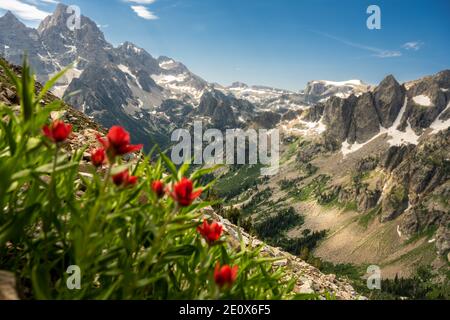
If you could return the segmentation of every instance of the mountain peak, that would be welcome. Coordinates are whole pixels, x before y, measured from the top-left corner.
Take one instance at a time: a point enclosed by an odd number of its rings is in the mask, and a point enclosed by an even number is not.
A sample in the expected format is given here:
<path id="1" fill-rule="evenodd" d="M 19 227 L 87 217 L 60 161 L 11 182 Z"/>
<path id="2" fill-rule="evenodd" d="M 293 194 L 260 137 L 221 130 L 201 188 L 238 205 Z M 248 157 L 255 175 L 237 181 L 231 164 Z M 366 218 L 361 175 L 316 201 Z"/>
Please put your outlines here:
<path id="1" fill-rule="evenodd" d="M 67 31 L 73 31 L 68 27 L 67 23 L 69 18 L 74 13 L 72 11 L 68 10 L 69 6 L 59 3 L 56 7 L 53 13 L 45 18 L 40 24 L 37 29 L 37 30 L 41 35 L 47 31 L 47 30 L 55 28 L 58 29 L 58 33 L 65 33 L 67 28 Z M 81 29 L 87 27 L 87 32 L 96 35 L 92 38 L 97 37 L 104 38 L 103 34 L 94 21 L 87 17 L 81 14 Z"/>
<path id="2" fill-rule="evenodd" d="M 126 41 L 120 45 L 119 48 L 120 49 L 133 52 L 137 54 L 143 53 L 141 52 L 144 50 L 133 43 L 129 41 Z"/>
<path id="3" fill-rule="evenodd" d="M 392 74 L 387 75 L 381 82 L 380 85 L 383 83 L 396 83 L 398 84 L 397 80 L 395 78 Z"/>
<path id="4" fill-rule="evenodd" d="M 52 15 L 51 16 L 55 18 L 60 17 L 64 17 L 70 15 L 71 13 L 67 11 L 68 7 L 67 5 L 62 3 L 58 3 Z"/>
<path id="5" fill-rule="evenodd" d="M 19 19 L 9 10 L 1 17 L 0 16 L 0 20 L 4 21 L 8 21 L 9 23 L 13 22 L 14 23 L 21 23 Z"/>
<path id="6" fill-rule="evenodd" d="M 229 88 L 248 88 L 248 85 L 242 82 L 236 81 L 237 82 L 233 82 Z"/>
<path id="7" fill-rule="evenodd" d="M 58 3 L 54 11 L 54 14 L 60 12 L 66 12 L 68 7 L 67 5 L 62 3 Z"/>
<path id="8" fill-rule="evenodd" d="M 17 31 L 18 30 L 24 30 L 29 28 L 17 18 L 12 12 L 8 10 L 4 16 L 0 17 L 0 26 L 1 24 L 0 30 L 3 29 L 9 29 Z"/>
<path id="9" fill-rule="evenodd" d="M 0 18 L 12 18 L 17 19 L 15 15 L 9 10 L 7 11 L 6 12 L 3 17 Z"/>
<path id="10" fill-rule="evenodd" d="M 172 58 L 165 56 L 160 56 L 157 58 L 158 62 L 163 62 L 174 61 Z"/>

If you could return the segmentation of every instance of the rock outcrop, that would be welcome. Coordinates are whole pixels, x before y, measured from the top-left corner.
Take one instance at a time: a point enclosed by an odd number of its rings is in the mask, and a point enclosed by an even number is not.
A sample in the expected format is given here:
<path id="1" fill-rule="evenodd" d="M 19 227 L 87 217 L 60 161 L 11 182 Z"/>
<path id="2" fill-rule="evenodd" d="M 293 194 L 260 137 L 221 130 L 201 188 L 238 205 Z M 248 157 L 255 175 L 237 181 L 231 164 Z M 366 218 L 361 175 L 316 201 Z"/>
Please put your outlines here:
<path id="1" fill-rule="evenodd" d="M 327 295 L 333 296 L 337 299 L 344 300 L 363 300 L 367 298 L 357 293 L 353 287 L 345 280 L 339 279 L 334 274 L 326 275 L 314 267 L 308 264 L 299 258 L 272 246 L 266 244 L 248 234 L 241 228 L 234 225 L 226 219 L 216 214 L 211 208 L 206 210 L 206 214 L 210 215 L 214 219 L 220 221 L 224 228 L 224 232 L 228 235 L 231 242 L 236 248 L 240 248 L 240 242 L 241 236 L 245 245 L 254 248 L 262 246 L 261 255 L 280 259 L 273 264 L 275 268 L 281 266 L 285 268 L 288 278 L 297 280 L 294 289 L 294 293 L 317 294 L 323 298 Z"/>
<path id="2" fill-rule="evenodd" d="M 379 133 L 380 129 L 379 122 L 373 120 L 377 120 L 377 113 L 372 94 L 370 93 L 365 93 L 358 98 L 353 110 L 352 117 L 347 137 L 347 141 L 352 144 L 353 142 L 362 143 L 368 140 L 375 135 Z"/>
<path id="3" fill-rule="evenodd" d="M 400 85 L 392 75 L 387 76 L 374 90 L 363 93 L 358 96 L 352 95 L 345 99 L 333 97 L 324 102 L 324 106 L 318 105 L 305 112 L 303 119 L 317 121 L 319 115 L 323 113 L 322 121 L 327 127 L 325 134 L 329 143 L 340 145 L 345 141 L 351 145 L 355 143 L 362 144 L 379 134 L 382 129 L 391 129 L 405 132 L 409 126 L 418 137 L 437 120 L 445 121 L 450 118 L 450 89 L 450 70 L 445 70 L 433 76 L 426 77 L 415 81 Z M 391 128 L 394 124 L 397 128 Z"/>
<path id="4" fill-rule="evenodd" d="M 14 274 L 10 272 L 0 270 L 0 300 L 17 300 L 19 299 L 17 290 L 16 285 L 16 280 Z"/>
<path id="5" fill-rule="evenodd" d="M 373 92 L 373 98 L 379 119 L 381 124 L 384 128 L 388 128 L 392 126 L 394 122 L 398 115 L 403 103 L 405 96 L 405 91 L 404 87 L 400 85 L 392 75 L 390 75 L 385 78 L 382 81 Z"/>
<path id="6" fill-rule="evenodd" d="M 353 115 L 354 107 L 358 98 L 353 95 L 346 99 L 342 99 L 337 97 L 333 97 L 328 100 L 325 104 L 323 114 L 323 122 L 327 127 L 326 135 L 335 139 L 341 143 L 347 139 Z"/>

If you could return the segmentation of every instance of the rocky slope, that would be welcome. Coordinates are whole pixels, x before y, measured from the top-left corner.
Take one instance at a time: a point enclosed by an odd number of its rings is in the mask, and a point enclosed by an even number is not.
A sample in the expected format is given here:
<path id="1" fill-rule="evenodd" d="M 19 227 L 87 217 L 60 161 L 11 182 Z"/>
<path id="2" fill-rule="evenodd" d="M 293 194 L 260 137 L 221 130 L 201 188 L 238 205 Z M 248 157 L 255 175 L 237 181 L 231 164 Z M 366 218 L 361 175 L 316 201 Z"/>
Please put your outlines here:
<path id="1" fill-rule="evenodd" d="M 269 214 L 276 214 L 271 208 L 276 204 L 277 208 L 291 207 L 304 217 L 304 223 L 288 230 L 287 235 L 294 238 L 307 229 L 315 231 L 328 230 L 327 235 L 317 246 L 314 254 L 327 260 L 339 263 L 348 262 L 359 264 L 374 263 L 384 265 L 385 277 L 394 277 L 397 273 L 406 277 L 416 267 L 422 264 L 431 265 L 440 270 L 450 260 L 449 239 L 449 227 L 450 207 L 449 202 L 450 120 L 449 69 L 433 75 L 400 85 L 393 76 L 388 76 L 376 87 L 357 96 L 352 94 L 347 98 L 332 97 L 305 110 L 300 111 L 297 117 L 283 121 L 281 126 L 283 141 L 281 158 L 282 162 L 279 174 L 246 193 L 244 197 L 245 202 L 237 204 L 244 207 L 249 203 L 256 203 L 251 214 L 253 220 L 259 221 Z M 270 190 L 268 197 L 263 198 L 264 190 Z"/>
<path id="2" fill-rule="evenodd" d="M 208 209 L 206 213 L 221 223 L 224 227 L 224 232 L 230 236 L 232 242 L 237 249 L 240 245 L 240 240 L 242 237 L 244 244 L 253 248 L 262 246 L 261 255 L 280 259 L 274 263 L 274 267 L 285 267 L 287 271 L 287 276 L 296 280 L 296 284 L 293 290 L 297 293 L 310 294 L 317 294 L 324 299 L 327 294 L 340 300 L 354 300 L 356 299 L 363 300 L 367 298 L 357 293 L 351 285 L 346 280 L 337 278 L 334 274 L 325 275 L 316 268 L 308 264 L 299 258 L 280 249 L 266 244 L 245 232 L 242 228 L 238 227 L 214 212 L 212 209 Z"/>
<path id="3" fill-rule="evenodd" d="M 252 247 L 262 246 L 261 256 L 280 259 L 274 263 L 274 268 L 285 267 L 287 272 L 287 277 L 296 279 L 296 284 L 294 289 L 296 293 L 315 294 L 320 298 L 331 297 L 338 299 L 366 299 L 357 293 L 347 281 L 337 278 L 334 274 L 326 275 L 300 259 L 281 250 L 268 245 L 247 234 L 246 232 L 215 213 L 213 209 L 209 208 L 204 212 L 223 224 L 225 232 L 229 237 L 230 243 L 238 249 L 240 245 L 240 236 L 242 236 L 245 244 Z M 84 147 L 86 145 L 94 145 L 96 142 L 96 136 L 100 133 L 105 134 L 105 129 L 77 110 L 70 105 L 64 104 L 64 109 L 57 114 L 53 114 L 54 117 L 62 117 L 65 121 L 70 122 L 73 126 L 73 132 L 67 144 L 64 145 L 68 152 Z M 11 273 L 0 270 L 0 300 L 11 300 L 18 299 L 15 276 Z M 9 82 L 3 70 L 0 67 L 0 103 L 10 106 L 16 105 L 20 102 L 15 89 Z M 49 103 L 59 98 L 51 94 L 47 94 L 44 99 L 43 104 Z M 18 75 L 21 68 L 10 65 Z M 83 162 L 90 161 L 88 152 L 83 158 Z M 40 90 L 41 86 L 38 82 L 35 89 Z"/>
<path id="4" fill-rule="evenodd" d="M 56 114 L 53 116 L 62 116 L 64 120 L 72 123 L 75 134 L 77 131 L 92 130 L 104 133 L 105 131 L 104 127 L 100 125 L 75 108 L 63 102 L 62 103 L 64 110 L 61 114 Z M 16 91 L 16 88 L 12 85 L 4 72 L 3 68 L 0 68 L 0 103 L 9 106 L 19 105 L 20 101 Z M 51 93 L 47 93 L 41 103 L 46 104 L 59 99 Z M 1 61 L 7 65 L 19 75 L 21 74 L 21 68 L 17 66 L 9 64 L 8 62 L 1 58 L 0 59 Z M 42 87 L 40 83 L 36 81 L 35 90 L 39 91 Z"/>

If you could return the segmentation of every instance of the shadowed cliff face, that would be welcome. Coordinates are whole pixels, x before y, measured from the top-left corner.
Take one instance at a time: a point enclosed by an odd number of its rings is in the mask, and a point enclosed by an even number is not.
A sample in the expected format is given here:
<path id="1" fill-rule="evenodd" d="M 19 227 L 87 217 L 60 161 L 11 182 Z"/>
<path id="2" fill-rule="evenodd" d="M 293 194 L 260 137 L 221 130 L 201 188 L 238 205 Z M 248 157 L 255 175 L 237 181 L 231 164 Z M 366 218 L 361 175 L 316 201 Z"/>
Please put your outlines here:
<path id="1" fill-rule="evenodd" d="M 408 83 L 408 88 L 399 84 L 392 75 L 387 77 L 373 91 L 365 93 L 357 97 L 351 96 L 346 99 L 332 97 L 323 104 L 323 122 L 327 125 L 326 136 L 339 143 L 346 141 L 350 144 L 366 142 L 380 133 L 380 129 L 390 129 L 394 124 L 395 120 L 399 120 L 398 127 L 394 128 L 405 132 L 409 126 L 418 137 L 437 120 L 447 120 L 450 116 L 450 109 L 448 105 L 450 101 L 450 83 L 448 75 L 450 71 L 447 70 L 434 75 Z M 319 105 L 313 108 L 314 113 L 322 113 L 322 107 Z"/>

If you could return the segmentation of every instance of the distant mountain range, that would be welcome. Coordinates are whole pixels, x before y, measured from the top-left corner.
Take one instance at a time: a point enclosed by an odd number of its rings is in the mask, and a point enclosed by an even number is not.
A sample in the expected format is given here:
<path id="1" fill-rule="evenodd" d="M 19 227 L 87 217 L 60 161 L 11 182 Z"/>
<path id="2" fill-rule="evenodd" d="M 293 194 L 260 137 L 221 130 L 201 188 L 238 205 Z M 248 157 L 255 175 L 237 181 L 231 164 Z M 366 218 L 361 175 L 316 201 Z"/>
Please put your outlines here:
<path id="1" fill-rule="evenodd" d="M 116 48 L 108 43 L 96 23 L 85 16 L 81 17 L 80 29 L 71 30 L 65 25 L 69 17 L 66 5 L 58 4 L 54 13 L 43 20 L 37 29 L 28 28 L 9 11 L 0 20 L 0 54 L 12 63 L 20 64 L 26 51 L 39 81 L 44 82 L 54 73 L 75 62 L 75 66 L 52 88 L 54 93 L 106 127 L 119 123 L 128 129 L 138 141 L 144 143 L 148 148 L 156 142 L 164 147 L 169 145 L 170 132 L 175 128 L 188 127 L 196 120 L 202 120 L 205 125 L 221 129 L 240 127 L 260 127 L 273 128 L 281 123 L 288 124 L 290 120 L 307 124 L 307 128 L 317 128 L 324 132 L 329 144 L 336 148 L 345 147 L 344 152 L 350 151 L 379 135 L 386 133 L 392 136 L 392 141 L 416 143 L 424 131 L 429 128 L 433 131 L 447 127 L 450 116 L 448 105 L 450 98 L 450 71 L 446 70 L 432 76 L 402 84 L 398 83 L 393 76 L 388 76 L 377 86 L 370 86 L 357 79 L 339 82 L 320 80 L 310 81 L 304 90 L 298 92 L 261 86 L 251 86 L 238 82 L 225 86 L 208 82 L 193 73 L 183 64 L 165 56 L 155 58 L 143 49 L 129 42 L 125 42 Z"/>
<path id="2" fill-rule="evenodd" d="M 107 127 L 118 122 L 133 132 L 133 136 L 148 147 L 155 141 L 164 146 L 168 144 L 168 133 L 176 127 L 190 123 L 195 119 L 200 119 L 212 126 L 222 129 L 230 127 L 244 127 L 250 125 L 272 126 L 281 120 L 284 114 L 309 107 L 313 103 L 324 100 L 334 95 L 346 97 L 353 93 L 362 93 L 369 87 L 358 81 L 339 83 L 320 81 L 310 82 L 305 90 L 297 93 L 285 90 L 260 86 L 250 86 L 240 83 L 235 83 L 228 87 L 210 83 L 191 72 L 185 65 L 168 57 L 155 58 L 143 49 L 129 42 L 125 42 L 116 48 L 109 44 L 95 22 L 84 16 L 81 17 L 81 28 L 72 31 L 65 25 L 69 16 L 66 5 L 58 4 L 54 13 L 43 20 L 37 29 L 28 28 L 9 11 L 0 20 L 0 54 L 12 63 L 20 64 L 26 51 L 39 81 L 45 82 L 51 75 L 72 63 L 77 63 L 58 83 L 52 91 L 67 102 L 79 107 L 83 112 Z"/>
<path id="3" fill-rule="evenodd" d="M 329 205 L 318 210 L 327 214 L 330 205 L 353 206 L 354 221 L 347 221 L 345 215 L 338 215 L 331 225 L 323 225 L 334 232 L 317 248 L 317 253 L 331 261 L 363 263 L 370 261 L 393 264 L 390 254 L 409 254 L 420 246 L 402 249 L 405 240 L 432 230 L 433 238 L 422 244 L 428 254 L 430 245 L 441 257 L 450 254 L 449 201 L 450 189 L 450 70 L 401 84 L 390 74 L 376 86 L 368 85 L 359 80 L 337 81 L 311 80 L 304 89 L 297 92 L 263 86 L 252 86 L 239 82 L 226 86 L 208 82 L 190 71 L 185 65 L 168 57 L 155 57 L 128 41 L 116 47 L 107 42 L 95 22 L 82 15 L 81 29 L 72 31 L 66 25 L 67 17 L 66 6 L 59 4 L 54 13 L 43 20 L 37 29 L 28 28 L 9 12 L 0 18 L 0 54 L 12 63 L 21 64 L 25 51 L 40 81 L 44 82 L 53 74 L 74 62 L 75 66 L 53 87 L 53 92 L 105 127 L 120 124 L 130 131 L 136 143 L 144 143 L 148 150 L 155 142 L 164 148 L 170 146 L 170 133 L 177 128 L 190 128 L 195 120 L 200 120 L 207 126 L 224 130 L 228 128 L 281 128 L 283 142 L 281 148 L 285 161 L 281 166 L 280 174 L 271 178 L 255 190 L 245 190 L 258 196 L 259 188 L 274 190 L 270 209 L 277 213 L 284 202 L 302 210 L 313 229 L 325 222 L 310 214 L 297 194 L 310 192 L 306 200 Z M 395 271 L 418 264 L 409 258 L 396 266 Z M 369 233 L 357 223 L 362 219 L 372 226 Z M 262 205 L 263 210 L 255 206 L 252 218 L 259 219 L 258 213 L 268 209 Z M 287 191 L 280 187 L 283 183 L 293 189 Z M 230 186 L 243 184 L 245 177 Z M 421 259 L 426 256 L 420 252 L 416 255 Z M 353 237 L 345 237 L 344 230 Z M 390 234 L 388 242 L 384 234 Z"/>

